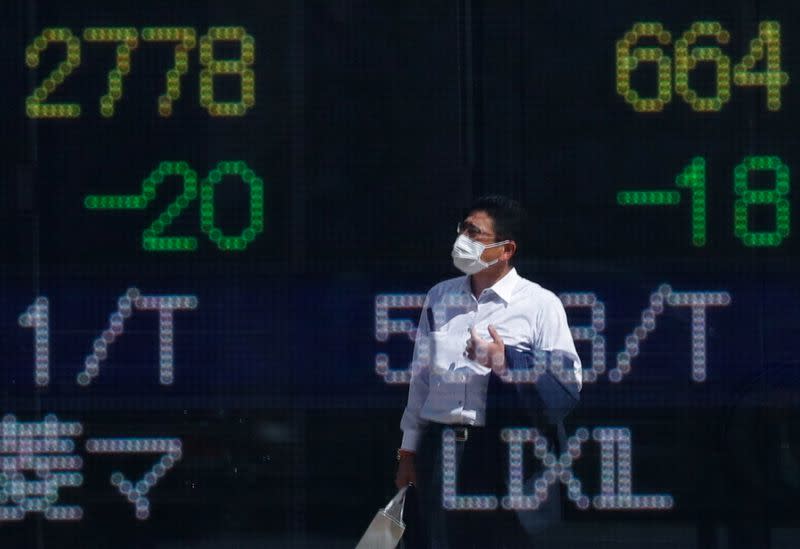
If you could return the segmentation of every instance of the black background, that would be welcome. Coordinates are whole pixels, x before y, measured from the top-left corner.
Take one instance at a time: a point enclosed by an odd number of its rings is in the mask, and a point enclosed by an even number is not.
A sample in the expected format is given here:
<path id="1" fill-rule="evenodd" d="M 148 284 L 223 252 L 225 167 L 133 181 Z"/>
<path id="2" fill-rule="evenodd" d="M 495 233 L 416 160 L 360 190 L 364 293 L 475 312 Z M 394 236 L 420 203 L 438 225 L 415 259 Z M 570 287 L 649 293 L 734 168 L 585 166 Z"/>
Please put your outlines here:
<path id="1" fill-rule="evenodd" d="M 756 548 L 770 527 L 774 547 L 794 528 L 792 488 L 798 479 L 780 448 L 797 440 L 796 395 L 798 241 L 792 232 L 779 248 L 748 249 L 733 235 L 733 169 L 746 155 L 778 155 L 795 174 L 800 56 L 798 9 L 781 2 L 401 2 L 69 2 L 16 0 L 2 5 L 2 109 L 0 339 L 5 359 L 0 375 L 0 411 L 31 422 L 49 413 L 84 424 L 85 436 L 176 436 L 184 441 L 184 458 L 150 494 L 152 517 L 143 523 L 108 483 L 112 459 L 85 455 L 84 488 L 63 491 L 63 501 L 84 505 L 81 524 L 55 524 L 32 515 L 25 522 L 0 526 L 21 548 L 81 545 L 149 547 L 192 546 L 351 546 L 392 491 L 393 462 L 406 387 L 386 385 L 374 372 L 375 353 L 387 352 L 396 368 L 408 361 L 412 345 L 401 336 L 375 341 L 374 296 L 386 293 L 423 293 L 437 281 L 457 274 L 448 260 L 456 223 L 471 200 L 484 193 L 505 193 L 521 200 L 531 216 L 517 266 L 522 275 L 558 293 L 593 292 L 606 304 L 607 363 L 610 368 L 658 285 L 669 282 L 677 291 L 729 291 L 732 305 L 708 311 L 708 380 L 690 381 L 690 310 L 668 307 L 622 383 L 588 382 L 568 427 L 629 426 L 633 431 L 634 493 L 670 493 L 676 505 L 670 512 L 567 511 L 567 527 L 549 540 L 570 547 L 662 542 L 671 546 L 714 547 L 737 541 Z M 24 65 L 24 49 L 44 27 L 68 27 L 78 36 L 89 26 L 172 26 L 192 26 L 201 37 L 210 26 L 241 25 L 255 38 L 256 105 L 242 118 L 213 118 L 199 105 L 199 50 L 192 50 L 172 118 L 161 118 L 155 107 L 175 45 L 139 43 L 114 116 L 104 120 L 96 107 L 114 58 L 112 45 L 82 42 L 82 63 L 50 100 L 81 103 L 83 114 L 75 120 L 28 120 L 24 99 L 64 54 L 56 47 L 44 52 L 38 71 Z M 761 20 L 781 22 L 782 69 L 791 75 L 778 112 L 767 111 L 764 89 L 733 87 L 731 100 L 717 113 L 695 113 L 677 93 L 661 113 L 636 113 L 615 91 L 615 43 L 638 21 L 660 21 L 675 40 L 695 21 L 717 20 L 732 36 L 723 49 L 735 65 L 746 52 Z M 198 251 L 163 253 L 143 251 L 140 234 L 180 190 L 170 179 L 147 211 L 89 211 L 82 206 L 87 194 L 135 194 L 150 171 L 164 160 L 185 160 L 202 178 L 221 160 L 244 160 L 265 182 L 265 229 L 244 252 L 222 252 L 200 232 L 197 201 L 169 232 L 198 237 Z M 132 285 L 147 294 L 194 294 L 198 310 L 176 313 L 176 382 L 159 386 L 156 313 L 135 312 L 91 387 L 78 387 L 74 378 L 121 295 Z M 707 161 L 708 243 L 692 247 L 688 200 L 673 208 L 623 208 L 615 203 L 618 190 L 675 188 L 674 177 L 697 155 Z M 51 310 L 51 385 L 34 387 L 32 333 L 16 320 L 36 296 L 48 296 Z M 217 213 L 226 233 L 235 234 L 248 222 L 245 187 L 232 177 L 217 188 Z M 590 443 L 575 468 L 589 496 L 599 493 L 599 449 Z M 691 84 L 708 93 L 711 72 L 701 64 Z M 654 74 L 642 67 L 633 82 L 647 95 Z M 588 324 L 586 310 L 569 309 L 571 325 Z M 234 80 L 218 83 L 221 97 L 237 97 Z M 591 363 L 587 345 L 578 344 L 585 366 Z M 132 474 L 150 463 L 131 459 Z M 218 55 L 236 55 L 236 48 L 221 47 Z M 391 315 L 415 319 L 416 310 Z"/>

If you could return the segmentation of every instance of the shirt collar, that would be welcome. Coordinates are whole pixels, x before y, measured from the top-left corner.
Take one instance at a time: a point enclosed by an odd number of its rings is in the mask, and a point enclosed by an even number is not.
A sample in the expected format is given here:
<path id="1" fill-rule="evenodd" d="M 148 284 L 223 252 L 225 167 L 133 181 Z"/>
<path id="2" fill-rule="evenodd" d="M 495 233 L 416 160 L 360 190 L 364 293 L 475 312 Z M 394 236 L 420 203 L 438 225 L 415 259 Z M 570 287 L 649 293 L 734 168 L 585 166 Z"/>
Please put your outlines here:
<path id="1" fill-rule="evenodd" d="M 521 278 L 514 267 L 512 267 L 509 272 L 505 275 L 487 290 L 491 290 L 507 304 L 509 303 L 515 287 L 520 278 Z M 466 276 L 464 279 L 464 291 L 471 295 L 471 287 L 470 276 Z"/>

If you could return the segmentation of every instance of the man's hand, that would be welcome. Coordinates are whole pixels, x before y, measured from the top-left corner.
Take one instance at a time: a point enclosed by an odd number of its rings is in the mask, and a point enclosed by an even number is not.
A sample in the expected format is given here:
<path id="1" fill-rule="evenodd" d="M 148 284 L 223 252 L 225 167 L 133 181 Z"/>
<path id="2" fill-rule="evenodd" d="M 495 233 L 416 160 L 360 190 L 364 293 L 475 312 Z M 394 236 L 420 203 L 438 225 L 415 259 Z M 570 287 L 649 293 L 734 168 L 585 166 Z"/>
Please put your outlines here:
<path id="1" fill-rule="evenodd" d="M 398 465 L 395 481 L 396 487 L 400 489 L 409 485 L 412 484 L 416 485 L 416 471 L 413 453 L 402 453 Z"/>
<path id="2" fill-rule="evenodd" d="M 471 360 L 473 360 L 486 367 L 490 367 L 497 375 L 503 375 L 508 371 L 505 362 L 504 342 L 493 325 L 489 325 L 488 330 L 492 338 L 492 342 L 481 339 L 474 327 L 470 328 L 470 338 L 467 342 L 465 356 Z"/>

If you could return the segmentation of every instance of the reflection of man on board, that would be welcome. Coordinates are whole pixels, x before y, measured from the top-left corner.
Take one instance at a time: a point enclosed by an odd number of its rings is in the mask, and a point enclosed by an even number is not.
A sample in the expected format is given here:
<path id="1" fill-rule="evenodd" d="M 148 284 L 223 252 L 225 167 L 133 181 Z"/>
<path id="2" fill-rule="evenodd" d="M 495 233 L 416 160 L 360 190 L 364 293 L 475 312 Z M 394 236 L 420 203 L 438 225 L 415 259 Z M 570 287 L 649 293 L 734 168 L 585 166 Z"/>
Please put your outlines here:
<path id="1" fill-rule="evenodd" d="M 555 294 L 520 276 L 511 264 L 524 223 L 524 212 L 518 203 L 506 197 L 491 196 L 478 199 L 460 224 L 452 253 L 454 265 L 466 275 L 438 283 L 428 292 L 417 332 L 407 404 L 400 424 L 403 434 L 396 477 L 397 488 L 411 484 L 416 487 L 419 510 L 409 521 L 405 547 L 463 548 L 468 547 L 531 547 L 530 534 L 560 516 L 561 480 L 546 488 L 546 495 L 537 510 L 503 509 L 502 498 L 509 494 L 509 445 L 500 438 L 502 428 L 533 428 L 547 439 L 547 451 L 558 457 L 566 450 L 563 418 L 577 402 L 581 381 L 581 368 L 562 304 Z M 533 444 L 525 443 L 522 457 L 524 495 L 534 494 L 533 481 L 542 474 L 541 458 L 533 457 Z M 534 350 L 551 361 L 535 383 L 511 383 L 515 370 L 534 371 Z"/>

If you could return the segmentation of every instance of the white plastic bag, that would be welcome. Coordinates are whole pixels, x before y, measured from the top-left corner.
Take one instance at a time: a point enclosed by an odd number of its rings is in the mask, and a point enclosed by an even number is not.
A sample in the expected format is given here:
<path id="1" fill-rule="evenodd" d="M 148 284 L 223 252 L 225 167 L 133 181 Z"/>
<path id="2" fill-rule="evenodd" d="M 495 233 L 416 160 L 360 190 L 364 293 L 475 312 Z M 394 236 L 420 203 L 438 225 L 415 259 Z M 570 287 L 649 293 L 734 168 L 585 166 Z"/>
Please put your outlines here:
<path id="1" fill-rule="evenodd" d="M 384 508 L 378 511 L 356 547 L 356 549 L 394 549 L 398 544 L 405 529 L 405 525 L 402 519 L 405 500 L 406 488 L 404 486 Z"/>

